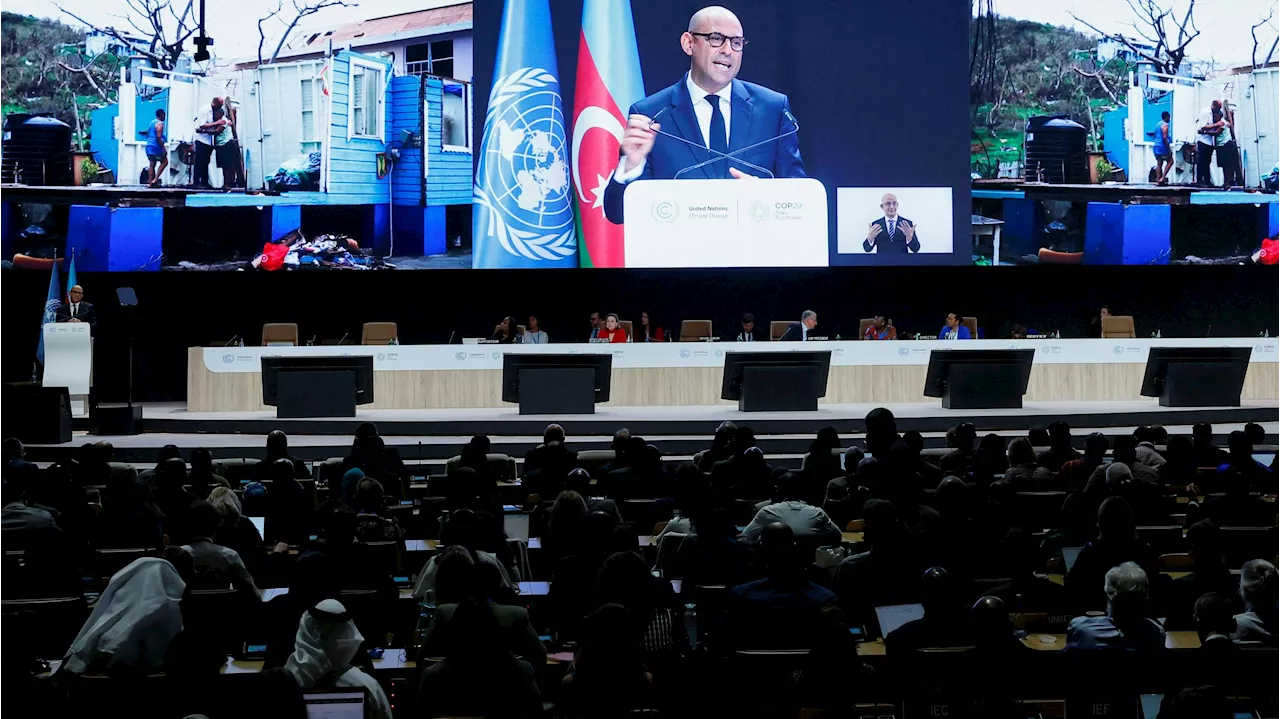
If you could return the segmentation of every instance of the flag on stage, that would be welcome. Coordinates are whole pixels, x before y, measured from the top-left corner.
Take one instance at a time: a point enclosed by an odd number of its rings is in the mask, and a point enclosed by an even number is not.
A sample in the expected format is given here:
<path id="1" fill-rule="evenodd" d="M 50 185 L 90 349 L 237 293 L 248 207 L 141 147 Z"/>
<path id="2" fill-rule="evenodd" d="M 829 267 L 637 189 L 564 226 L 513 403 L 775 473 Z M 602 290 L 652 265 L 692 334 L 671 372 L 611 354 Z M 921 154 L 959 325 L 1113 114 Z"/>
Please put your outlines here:
<path id="1" fill-rule="evenodd" d="M 59 280 L 58 266 L 56 256 L 52 266 L 48 290 L 40 325 L 41 329 L 37 349 L 37 359 L 42 365 L 44 361 L 43 328 L 45 324 L 55 322 L 57 310 L 61 307 L 62 303 L 61 299 L 62 295 Z"/>
<path id="2" fill-rule="evenodd" d="M 72 287 L 77 286 L 77 279 L 75 265 L 75 248 L 71 248 L 68 254 L 69 264 L 66 287 L 66 302 L 70 305 L 70 300 L 69 293 Z"/>
<path id="3" fill-rule="evenodd" d="M 571 188 L 565 126 L 548 0 L 505 0 L 494 73 L 479 154 L 473 196 L 474 268 L 536 267 L 578 267 L 576 234 L 571 202 Z"/>
<path id="4" fill-rule="evenodd" d="M 573 177 L 580 220 L 579 249 L 582 266 L 624 267 L 623 227 L 609 222 L 603 214 L 604 193 L 618 165 L 620 144 L 627 121 L 626 111 L 645 96 L 630 2 L 614 0 L 584 0 L 574 96 L 572 158 Z"/>

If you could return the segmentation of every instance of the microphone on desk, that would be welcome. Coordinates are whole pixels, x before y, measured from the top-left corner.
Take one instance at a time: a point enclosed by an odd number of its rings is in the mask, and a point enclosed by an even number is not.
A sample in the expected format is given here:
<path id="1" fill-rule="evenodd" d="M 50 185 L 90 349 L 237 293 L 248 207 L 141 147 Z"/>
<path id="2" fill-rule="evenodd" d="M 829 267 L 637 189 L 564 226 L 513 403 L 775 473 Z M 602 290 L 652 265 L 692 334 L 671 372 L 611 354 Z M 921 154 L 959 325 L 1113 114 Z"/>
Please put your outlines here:
<path id="1" fill-rule="evenodd" d="M 307 341 L 306 345 L 309 346 L 314 346 L 315 341 L 317 336 L 313 335 L 311 339 Z"/>
<path id="2" fill-rule="evenodd" d="M 337 344 L 342 345 L 349 335 L 349 331 L 340 338 Z"/>
<path id="3" fill-rule="evenodd" d="M 651 121 L 649 129 L 659 135 L 673 139 L 694 147 L 711 153 L 713 157 L 705 161 L 683 168 L 675 174 L 674 179 L 679 179 L 683 174 L 726 159 L 732 162 L 736 162 L 767 174 L 769 178 L 775 178 L 774 173 L 763 167 L 742 159 L 740 155 L 758 147 L 772 143 L 784 138 L 798 133 L 799 123 L 789 110 L 784 110 L 785 117 L 792 123 L 793 127 L 788 131 L 767 139 L 751 144 L 728 153 L 723 153 L 674 134 L 655 129 L 651 126 L 672 106 L 668 106 L 657 113 Z"/>
<path id="4" fill-rule="evenodd" d="M 223 347 L 231 346 L 236 343 L 239 338 L 238 334 L 234 336 L 223 345 Z"/>
<path id="5" fill-rule="evenodd" d="M 452 330 L 448 340 L 445 344 L 452 344 L 454 338 L 456 334 L 456 330 Z"/>

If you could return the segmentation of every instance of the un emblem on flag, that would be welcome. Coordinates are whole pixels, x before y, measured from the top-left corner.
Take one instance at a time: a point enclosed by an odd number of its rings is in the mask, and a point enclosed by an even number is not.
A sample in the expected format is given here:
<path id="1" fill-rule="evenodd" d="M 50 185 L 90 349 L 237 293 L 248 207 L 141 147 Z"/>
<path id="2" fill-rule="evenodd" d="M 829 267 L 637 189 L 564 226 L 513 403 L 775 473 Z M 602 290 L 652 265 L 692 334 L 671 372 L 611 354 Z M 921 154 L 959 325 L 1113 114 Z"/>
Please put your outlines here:
<path id="1" fill-rule="evenodd" d="M 569 161 L 565 144 L 565 124 L 558 82 L 554 75 L 541 68 L 522 68 L 497 80 L 490 97 L 474 193 L 474 204 L 486 211 L 489 230 L 507 253 L 533 260 L 559 260 L 575 255 L 577 250 L 571 200 Z"/>

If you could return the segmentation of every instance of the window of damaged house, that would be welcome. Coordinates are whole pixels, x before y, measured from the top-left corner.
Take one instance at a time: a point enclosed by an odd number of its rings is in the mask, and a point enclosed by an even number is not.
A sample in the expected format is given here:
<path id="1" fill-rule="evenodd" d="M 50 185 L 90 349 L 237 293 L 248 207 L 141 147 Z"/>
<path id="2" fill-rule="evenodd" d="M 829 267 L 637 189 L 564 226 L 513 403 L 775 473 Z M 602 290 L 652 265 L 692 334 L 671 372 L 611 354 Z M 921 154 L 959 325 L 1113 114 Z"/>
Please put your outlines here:
<path id="1" fill-rule="evenodd" d="M 419 76 L 424 75 L 431 75 L 443 78 L 452 78 L 454 69 L 453 39 L 446 39 L 431 42 L 409 45 L 405 49 L 406 74 Z"/>
<path id="2" fill-rule="evenodd" d="M 383 71 L 381 65 L 366 64 L 353 60 L 351 66 L 349 136 L 381 139 L 381 133 L 383 106 Z"/>
<path id="3" fill-rule="evenodd" d="M 300 81 L 301 143 L 301 151 L 305 154 L 321 150 L 321 143 L 317 128 L 319 120 L 317 119 L 318 89 L 319 82 L 312 78 L 305 78 Z"/>

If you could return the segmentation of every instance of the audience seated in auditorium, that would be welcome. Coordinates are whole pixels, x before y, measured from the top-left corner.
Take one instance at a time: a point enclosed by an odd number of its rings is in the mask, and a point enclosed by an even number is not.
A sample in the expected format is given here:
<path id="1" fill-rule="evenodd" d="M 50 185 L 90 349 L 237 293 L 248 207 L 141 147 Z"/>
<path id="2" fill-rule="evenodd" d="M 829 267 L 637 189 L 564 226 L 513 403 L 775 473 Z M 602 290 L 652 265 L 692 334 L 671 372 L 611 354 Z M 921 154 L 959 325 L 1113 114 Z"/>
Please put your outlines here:
<path id="1" fill-rule="evenodd" d="M 423 663 L 432 657 L 449 656 L 449 652 L 456 649 L 456 644 L 469 640 L 463 609 L 472 604 L 490 607 L 497 622 L 498 638 L 506 650 L 536 668 L 541 668 L 546 662 L 546 650 L 530 622 L 528 610 L 520 606 L 495 603 L 491 599 L 501 591 L 499 571 L 491 564 L 475 562 L 471 553 L 463 547 L 455 546 L 447 549 L 440 565 L 436 598 L 439 602 L 425 633 L 418 660 Z"/>
<path id="2" fill-rule="evenodd" d="M 610 445 L 610 450 L 614 451 L 614 460 L 602 466 L 600 473 L 604 474 L 615 469 L 626 466 L 626 461 L 624 457 L 627 449 L 630 431 L 624 427 L 614 432 Z"/>
<path id="3" fill-rule="evenodd" d="M 5 482 L 16 481 L 20 482 L 34 480 L 39 473 L 39 467 L 34 463 L 25 460 L 25 448 L 20 440 L 13 436 L 4 440 L 2 445 L 3 451 L 3 474 Z"/>
<path id="4" fill-rule="evenodd" d="M 1220 472 L 1217 476 L 1218 488 L 1224 494 L 1208 497 L 1204 503 L 1204 515 L 1220 526 L 1229 527 L 1275 527 L 1277 520 L 1276 503 L 1263 500 L 1261 496 L 1251 493 L 1251 489 L 1254 485 L 1250 479 L 1250 471 L 1240 471 L 1230 470 Z"/>
<path id="5" fill-rule="evenodd" d="M 1050 447 L 1051 443 L 1049 431 L 1044 426 L 1031 426 L 1028 431 L 1027 439 L 1033 448 L 1037 449 Z"/>
<path id="6" fill-rule="evenodd" d="M 978 598 L 969 611 L 970 635 L 976 654 L 989 658 L 1015 656 L 1021 658 L 1032 651 L 1016 637 L 1010 615 L 1010 611 L 999 597 L 988 595 Z"/>
<path id="7" fill-rule="evenodd" d="M 575 522 L 560 535 L 564 538 L 557 547 L 563 552 L 548 556 L 557 557 L 552 563 L 552 580 L 548 596 L 550 614 L 548 622 L 558 643 L 579 640 L 583 619 L 592 610 L 592 596 L 599 571 L 607 558 L 615 552 L 635 547 L 635 531 L 618 528 L 610 517 L 602 513 L 593 513 Z"/>
<path id="8" fill-rule="evenodd" d="M 963 422 L 947 431 L 946 436 L 947 447 L 952 450 L 942 457 L 940 465 L 941 473 L 948 476 L 956 476 L 963 479 L 972 475 L 974 471 L 976 432 L 976 427 L 971 423 Z M 984 481 L 990 478 L 986 477 Z"/>
<path id="9" fill-rule="evenodd" d="M 264 604 L 262 611 L 264 636 L 267 640 L 264 667 L 283 667 L 293 652 L 298 623 L 307 609 L 326 599 L 339 599 L 341 584 L 337 566 L 324 552 L 317 550 L 305 550 L 299 554 L 292 568 L 287 593 L 279 594 Z"/>
<path id="10" fill-rule="evenodd" d="M 62 530 L 53 523 L 27 530 L 21 544 L 14 542 L 6 533 L 5 540 L 6 551 L 23 550 L 21 571 L 9 576 L 3 585 L 4 599 L 67 597 L 80 596 L 83 591 L 82 578 L 75 560 L 78 556 Z"/>
<path id="11" fill-rule="evenodd" d="M 527 477 L 534 472 L 542 470 L 545 464 L 550 464 L 557 469 L 576 466 L 577 452 L 570 449 L 566 446 L 566 435 L 562 426 L 555 423 L 547 425 L 544 431 L 542 443 L 533 449 L 526 453 L 522 470 L 522 476 Z"/>
<path id="12" fill-rule="evenodd" d="M 34 505 L 27 496 L 30 490 L 25 484 L 17 481 L 5 481 L 3 488 L 3 508 L 0 514 L 6 541 L 17 540 L 14 550 L 25 547 L 27 536 L 41 529 L 58 526 L 54 516 L 56 509 Z"/>
<path id="13" fill-rule="evenodd" d="M 392 710 L 387 695 L 377 680 L 352 663 L 364 640 L 342 603 L 335 599 L 326 599 L 307 609 L 299 622 L 293 655 L 287 661 L 285 669 L 290 672 L 303 690 L 352 688 L 365 691 L 372 702 L 371 719 L 392 719 Z"/>
<path id="14" fill-rule="evenodd" d="M 230 488 L 230 484 L 224 477 L 213 472 L 212 452 L 205 448 L 192 449 L 188 480 L 191 492 L 198 497 L 206 497 L 214 487 Z"/>
<path id="15" fill-rule="evenodd" d="M 973 646 L 974 641 L 968 619 L 961 606 L 955 581 L 943 567 L 928 568 L 918 582 L 921 603 L 924 609 L 924 617 L 906 622 L 883 637 L 887 653 L 892 656 L 917 651 L 924 648 Z"/>
<path id="16" fill-rule="evenodd" d="M 730 445 L 730 458 L 716 463 L 711 470 L 712 478 L 712 492 L 725 498 L 750 499 L 761 499 L 769 496 L 773 467 L 766 461 L 764 453 L 756 444 L 754 432 L 748 427 L 743 426 L 735 429 Z"/>
<path id="17" fill-rule="evenodd" d="M 1225 450 L 1214 445 L 1214 434 L 1212 425 L 1206 422 L 1202 422 L 1194 424 L 1192 430 L 1193 443 L 1195 451 L 1195 462 L 1197 467 L 1218 467 L 1230 460 L 1229 453 Z"/>
<path id="18" fill-rule="evenodd" d="M 562 682 L 563 697 L 570 716 L 620 716 L 650 705 L 653 701 L 653 677 L 644 664 L 642 639 L 644 627 L 638 624 L 624 606 L 617 604 L 606 604 L 593 611 L 585 620 L 581 645 Z"/>
<path id="19" fill-rule="evenodd" d="M 1166 608 L 1166 626 L 1171 629 L 1181 629 L 1191 626 L 1192 611 L 1197 599 L 1206 594 L 1219 594 L 1231 600 L 1237 595 L 1238 582 L 1231 574 L 1224 560 L 1221 528 L 1211 520 L 1202 520 L 1187 527 L 1185 539 L 1193 564 L 1193 571 L 1170 581 Z M 1236 599 L 1237 612 L 1244 606 Z"/>
<path id="20" fill-rule="evenodd" d="M 156 487 L 156 482 L 157 474 L 162 464 L 169 460 L 175 459 L 182 460 L 181 450 L 175 445 L 169 444 L 161 447 L 157 453 L 154 468 L 141 471 L 138 475 L 138 480 L 154 488 Z M 185 460 L 183 463 L 184 475 L 186 470 Z"/>
<path id="21" fill-rule="evenodd" d="M 267 435 L 266 444 L 266 455 L 258 466 L 267 470 L 259 476 L 263 479 L 273 479 L 271 467 L 276 461 L 283 459 L 287 460 L 294 466 L 294 478 L 299 479 L 308 479 L 312 476 L 305 461 L 295 458 L 288 451 L 288 436 L 281 430 L 274 430 Z"/>
<path id="22" fill-rule="evenodd" d="M 21 487 L 25 486 L 28 492 L 27 501 L 34 507 L 46 509 L 51 512 L 58 527 L 65 535 L 65 539 L 70 546 L 82 549 L 88 541 L 91 528 L 95 518 L 86 499 L 85 490 L 73 482 L 74 466 L 67 461 L 53 464 L 35 477 L 36 481 L 30 482 L 21 477 L 10 481 Z"/>
<path id="23" fill-rule="evenodd" d="M 273 543 L 282 542 L 295 545 L 302 544 L 309 539 L 313 504 L 305 489 L 296 478 L 296 466 L 287 458 L 279 458 L 269 466 L 271 485 L 267 493 L 267 501 L 265 529 L 270 535 L 264 538 Z"/>
<path id="24" fill-rule="evenodd" d="M 1195 451 L 1192 439 L 1184 435 L 1177 435 L 1169 438 L 1164 453 L 1165 463 L 1158 468 L 1159 481 L 1162 487 L 1174 487 L 1193 495 L 1199 494 L 1197 465 L 1195 459 Z"/>
<path id="25" fill-rule="evenodd" d="M 828 481 L 822 504 L 823 509 L 837 526 L 842 529 L 860 514 L 862 506 L 866 499 L 859 490 L 860 480 L 858 474 L 860 465 L 866 457 L 862 448 L 854 446 L 845 450 L 843 474 Z"/>
<path id="26" fill-rule="evenodd" d="M 655 483 L 659 481 L 662 470 L 660 454 L 656 448 L 647 444 L 644 438 L 636 435 L 629 435 L 624 443 L 625 451 L 608 465 L 609 469 L 601 478 L 600 485 L 603 489 L 596 492 L 619 500 L 623 499 L 655 496 Z"/>
<path id="27" fill-rule="evenodd" d="M 1102 609 L 1109 601 L 1103 593 L 1104 579 L 1111 568 L 1126 562 L 1136 563 L 1144 572 L 1143 588 L 1144 596 L 1148 588 L 1146 576 L 1157 576 L 1157 560 L 1149 545 L 1137 537 L 1133 514 L 1127 502 L 1119 497 L 1109 497 L 1101 503 L 1098 513 L 1097 537 L 1084 546 L 1066 577 L 1065 585 L 1071 594 L 1073 607 L 1078 613 Z"/>
<path id="28" fill-rule="evenodd" d="M 1137 441 L 1131 436 L 1122 435 L 1115 438 L 1112 449 L 1113 464 L 1122 464 L 1130 468 L 1134 480 L 1147 483 L 1159 487 L 1159 476 L 1156 470 L 1138 461 L 1137 456 Z M 1104 482 L 1104 474 L 1108 465 L 1096 468 L 1090 478 L 1089 483 Z"/>
<path id="29" fill-rule="evenodd" d="M 556 496 L 552 505 L 546 515 L 546 525 L 541 538 L 542 551 L 548 554 L 553 564 L 562 557 L 575 551 L 575 545 L 583 528 L 583 524 L 588 514 L 586 499 L 578 492 L 566 489 Z"/>
<path id="30" fill-rule="evenodd" d="M 191 505 L 201 499 L 185 489 L 186 475 L 185 463 L 179 458 L 169 458 L 157 464 L 155 478 L 155 500 L 164 516 L 164 530 L 171 543 L 184 543 L 191 536 L 188 516 Z"/>
<path id="31" fill-rule="evenodd" d="M 238 553 L 233 549 L 214 543 L 213 538 L 222 524 L 222 515 L 208 501 L 198 500 L 189 509 L 189 525 L 192 539 L 184 546 L 193 556 L 195 574 L 191 589 L 224 589 L 231 585 L 245 597 L 260 599 L 261 593 Z"/>
<path id="32" fill-rule="evenodd" d="M 444 548 L 459 547 L 466 550 L 474 564 L 484 563 L 495 568 L 500 576 L 499 587 L 505 592 L 514 592 L 518 578 L 514 565 L 499 559 L 486 518 L 469 508 L 450 513 L 448 520 L 441 532 L 440 545 Z M 437 573 L 440 569 L 441 553 L 437 553 L 429 560 L 419 576 L 413 591 L 414 596 L 421 601 L 440 604 L 437 598 Z"/>
<path id="33" fill-rule="evenodd" d="M 840 439 L 835 427 L 825 427 L 818 432 L 814 441 L 810 443 L 807 454 L 802 462 L 802 483 L 805 488 L 802 492 L 805 501 L 815 505 L 820 504 L 828 481 L 841 475 L 840 460 L 832 451 L 840 448 Z"/>
<path id="34" fill-rule="evenodd" d="M 571 471 L 566 478 L 568 489 L 577 493 L 583 497 L 586 504 L 588 514 L 599 512 L 607 515 L 616 522 L 623 522 L 616 500 L 600 496 L 592 496 L 591 475 L 584 469 L 579 468 Z M 635 496 L 649 497 L 653 495 L 643 492 L 636 492 Z M 623 496 L 629 496 L 627 492 L 623 492 Z"/>
<path id="35" fill-rule="evenodd" d="M 1208 592 L 1199 597 L 1193 605 L 1194 622 L 1200 645 L 1198 652 L 1205 659 L 1215 662 L 1227 659 L 1238 651 L 1239 646 L 1232 637 L 1237 631 L 1237 623 L 1235 617 L 1236 606 L 1229 595 L 1213 592 Z"/>
<path id="36" fill-rule="evenodd" d="M 1237 628 L 1232 638 L 1239 642 L 1255 642 L 1272 647 L 1277 646 L 1277 602 L 1280 598 L 1275 566 L 1266 560 L 1256 559 L 1245 563 L 1242 568 L 1239 586 L 1239 592 L 1244 602 L 1245 612 L 1235 615 Z"/>
<path id="37" fill-rule="evenodd" d="M 698 586 L 733 586 L 745 581 L 748 566 L 752 563 L 754 555 L 750 547 L 738 541 L 738 530 L 734 524 L 732 511 L 720 506 L 696 517 L 698 533 L 691 551 L 687 551 L 678 556 L 670 575 L 684 579 L 684 586 L 690 588 Z"/>
<path id="38" fill-rule="evenodd" d="M 1106 455 L 1110 448 L 1110 443 L 1106 436 L 1099 432 L 1094 432 L 1086 437 L 1084 454 L 1079 457 L 1064 463 L 1059 470 L 1059 486 L 1068 492 L 1075 493 L 1084 491 L 1093 472 L 1104 464 Z"/>
<path id="39" fill-rule="evenodd" d="M 714 433 L 711 446 L 702 452 L 700 457 L 696 457 L 697 467 L 701 472 L 711 472 L 716 463 L 728 459 L 731 455 L 731 443 L 733 435 L 737 428 L 736 424 L 730 421 L 726 421 L 718 425 Z"/>
<path id="40" fill-rule="evenodd" d="M 1011 527 L 999 546 L 998 556 L 1002 571 L 1000 575 L 1010 577 L 1008 582 L 988 590 L 985 594 L 1002 599 L 1013 611 L 1042 612 L 1055 616 L 1067 612 L 1068 598 L 1064 587 L 1043 575 L 1044 567 L 1037 538 L 1029 531 L 1020 527 Z"/>
<path id="41" fill-rule="evenodd" d="M 383 488 L 378 480 L 366 478 L 359 482 L 354 499 L 354 508 L 357 512 L 357 524 L 356 535 L 358 540 L 362 542 L 397 541 L 404 537 L 404 531 L 395 517 L 386 515 Z"/>
<path id="42" fill-rule="evenodd" d="M 900 439 L 897 428 L 896 419 L 889 409 L 882 407 L 877 407 L 868 412 L 864 419 L 865 440 L 868 453 L 878 459 L 884 458 L 892 444 Z"/>
<path id="43" fill-rule="evenodd" d="M 980 483 L 987 483 L 996 478 L 1001 478 L 1009 467 L 1005 441 L 1001 436 L 990 432 L 982 438 L 974 454 L 973 467 L 973 476 Z"/>
<path id="44" fill-rule="evenodd" d="M 1070 425 L 1064 421 L 1055 421 L 1048 426 L 1049 439 L 1049 449 L 1040 453 L 1037 459 L 1038 464 L 1053 473 L 1058 473 L 1066 463 L 1081 458 L 1082 454 L 1072 447 L 1072 438 Z"/>
<path id="45" fill-rule="evenodd" d="M 384 562 L 385 556 L 356 541 L 357 520 L 355 510 L 336 502 L 329 502 L 313 518 L 319 531 L 318 541 L 312 546 L 326 555 L 332 563 L 343 590 L 362 589 L 375 589 L 391 595 L 399 593 Z M 270 517 L 266 528 L 270 531 Z M 284 545 L 276 544 L 277 550 Z"/>
<path id="46" fill-rule="evenodd" d="M 912 469 L 920 478 L 922 487 L 927 488 L 936 487 L 942 480 L 944 476 L 959 476 L 957 475 L 944 475 L 937 466 L 924 460 L 922 454 L 924 447 L 924 439 L 921 433 L 915 430 L 908 430 L 902 434 L 902 439 L 906 444 L 913 458 Z"/>
<path id="47" fill-rule="evenodd" d="M 913 600 L 920 574 L 925 564 L 914 551 L 914 546 L 908 541 L 903 523 L 894 505 L 886 500 L 872 499 L 867 501 L 863 509 L 865 519 L 864 534 L 865 551 L 845 557 L 834 570 L 833 575 L 836 591 L 845 613 L 854 624 L 866 625 L 874 620 L 873 607 L 909 603 Z"/>
<path id="48" fill-rule="evenodd" d="M 629 550 L 612 554 L 604 562 L 599 571 L 592 596 L 592 610 L 612 603 L 626 607 L 636 625 L 643 627 L 643 650 L 646 657 L 668 657 L 687 653 L 690 648 L 689 636 L 683 623 L 684 606 L 678 602 L 669 582 L 653 577 L 644 559 L 637 551 Z"/>
<path id="49" fill-rule="evenodd" d="M 534 719 L 542 715 L 542 703 L 536 680 L 535 664 L 527 658 L 512 655 L 512 637 L 518 633 L 522 638 L 533 632 L 528 622 L 528 613 L 523 608 L 491 604 L 478 597 L 469 597 L 460 603 L 438 607 L 424 649 L 424 656 L 443 657 L 442 661 L 427 664 L 421 674 L 418 691 L 419 715 L 425 717 L 448 716 L 477 716 Z M 529 646 L 536 644 L 543 655 L 538 637 L 534 633 Z"/>
<path id="50" fill-rule="evenodd" d="M 939 540 L 931 550 L 937 564 L 948 568 L 952 575 L 969 579 L 975 563 L 979 558 L 975 556 L 973 543 L 958 538 L 973 538 L 976 533 L 971 511 L 968 489 L 960 478 L 952 476 L 943 479 L 938 483 L 932 502 L 932 507 L 939 515 L 933 536 Z"/>
<path id="51" fill-rule="evenodd" d="M 140 676 L 163 670 L 165 658 L 172 640 L 183 628 L 180 602 L 187 587 L 174 565 L 163 558 L 146 557 L 134 561 L 114 575 L 68 650 L 59 671 L 74 674 L 125 674 Z"/>
<path id="52" fill-rule="evenodd" d="M 208 494 L 208 501 L 221 516 L 222 522 L 212 538 L 214 542 L 237 552 L 244 560 L 263 549 L 264 540 L 256 526 L 247 518 L 243 516 L 240 502 L 233 491 L 224 486 L 217 486 Z"/>
<path id="53" fill-rule="evenodd" d="M 103 510 L 98 519 L 93 544 L 101 548 L 136 548 L 159 549 L 162 544 L 163 524 L 164 515 L 153 499 L 151 489 L 127 475 L 121 474 L 111 477 L 102 495 Z"/>
<path id="54" fill-rule="evenodd" d="M 1068 627 L 1066 650 L 1104 650 L 1157 651 L 1165 647 L 1165 633 L 1160 624 L 1146 616 L 1149 592 L 1148 575 L 1138 564 L 1126 561 L 1110 568 L 1106 571 L 1102 588 L 1106 598 L 1106 616 L 1080 616 L 1072 620 Z"/>
<path id="55" fill-rule="evenodd" d="M 1134 430 L 1133 437 L 1137 444 L 1135 451 L 1137 461 L 1147 466 L 1158 469 L 1167 461 L 1156 448 L 1157 439 L 1164 428 L 1145 426 L 1139 426 Z"/>
<path id="56" fill-rule="evenodd" d="M 1009 444 L 1008 451 L 1009 468 L 1002 477 L 1014 485 L 1016 491 L 1040 491 L 1050 489 L 1052 482 L 1051 471 L 1044 466 L 1037 464 L 1035 452 L 1029 440 L 1022 438 L 1016 438 Z"/>
<path id="57" fill-rule="evenodd" d="M 836 594 L 806 578 L 806 567 L 812 560 L 812 553 L 799 546 L 789 525 L 775 521 L 764 526 L 760 535 L 760 554 L 767 574 L 765 578 L 733 587 L 727 597 L 720 641 L 725 649 L 777 649 L 810 647 L 824 627 L 820 617 L 822 607 L 836 604 Z"/>
<path id="58" fill-rule="evenodd" d="M 782 523 L 790 529 L 794 541 L 811 549 L 821 546 L 838 545 L 841 541 L 841 529 L 835 525 L 822 509 L 806 503 L 800 496 L 803 486 L 800 475 L 794 472 L 784 472 L 775 479 L 776 496 L 780 496 L 783 500 L 768 505 L 759 510 L 743 532 L 743 539 L 750 544 L 759 542 L 765 527 L 773 523 Z"/>
<path id="59" fill-rule="evenodd" d="M 1227 460 L 1218 467 L 1214 481 L 1223 486 L 1218 490 L 1207 488 L 1207 491 L 1228 491 L 1231 484 L 1229 477 L 1234 476 L 1241 478 L 1250 491 L 1259 492 L 1276 492 L 1275 475 L 1270 468 L 1253 458 L 1253 444 L 1244 431 L 1233 431 L 1228 437 L 1229 456 Z"/>
<path id="60" fill-rule="evenodd" d="M 1144 480 L 1139 481 L 1135 476 L 1132 467 L 1142 468 L 1142 465 L 1128 465 L 1118 462 L 1114 462 L 1103 469 L 1104 486 L 1094 488 L 1094 498 L 1105 496 L 1121 497 L 1128 503 L 1135 517 L 1135 523 L 1140 526 L 1170 526 L 1172 522 L 1169 512 L 1169 502 L 1158 484 Z"/>

